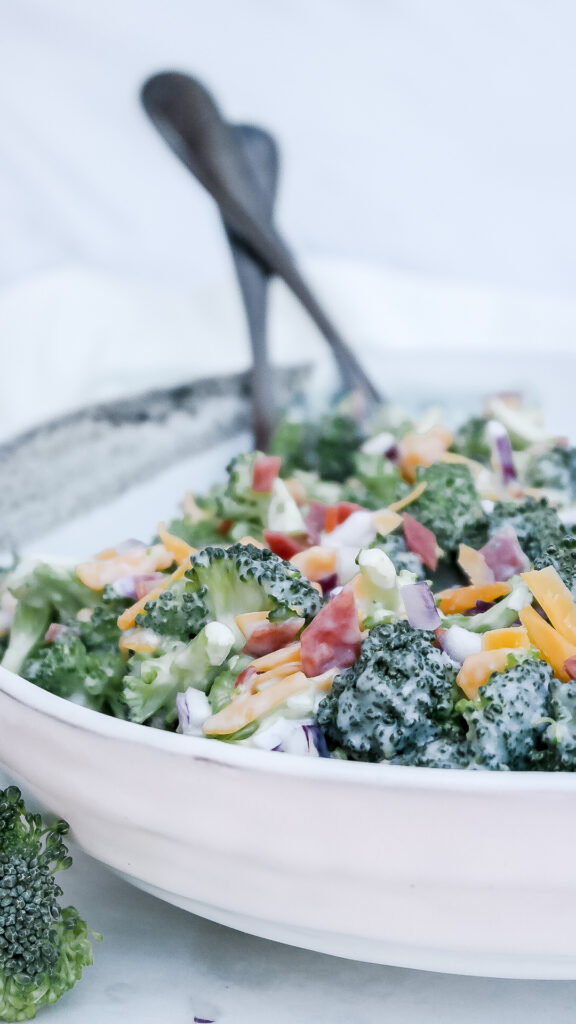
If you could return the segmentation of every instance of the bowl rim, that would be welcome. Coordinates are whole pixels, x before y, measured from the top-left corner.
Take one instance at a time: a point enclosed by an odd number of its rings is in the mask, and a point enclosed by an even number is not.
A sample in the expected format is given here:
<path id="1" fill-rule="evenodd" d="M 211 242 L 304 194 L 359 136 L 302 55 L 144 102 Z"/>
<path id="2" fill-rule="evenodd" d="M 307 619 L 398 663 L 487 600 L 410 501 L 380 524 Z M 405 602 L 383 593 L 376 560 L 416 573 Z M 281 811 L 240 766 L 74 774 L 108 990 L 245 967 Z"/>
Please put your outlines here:
<path id="1" fill-rule="evenodd" d="M 116 740 L 223 767 L 321 782 L 382 789 L 396 789 L 463 794 L 497 794 L 576 793 L 576 773 L 560 772 L 525 772 L 432 768 L 359 762 L 276 753 L 200 737 L 186 736 L 127 721 L 92 710 L 50 693 L 10 671 L 0 666 L 0 692 L 16 703 L 47 718 L 109 740 Z"/>

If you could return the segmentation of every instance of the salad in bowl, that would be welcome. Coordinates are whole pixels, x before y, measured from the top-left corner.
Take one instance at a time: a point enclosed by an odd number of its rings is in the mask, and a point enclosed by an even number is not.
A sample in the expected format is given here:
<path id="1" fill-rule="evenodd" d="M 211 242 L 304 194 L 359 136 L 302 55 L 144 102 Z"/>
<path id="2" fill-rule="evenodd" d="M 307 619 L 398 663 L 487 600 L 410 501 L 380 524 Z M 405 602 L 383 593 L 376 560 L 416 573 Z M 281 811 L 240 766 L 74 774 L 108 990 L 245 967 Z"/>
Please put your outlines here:
<path id="1" fill-rule="evenodd" d="M 318 422 L 287 420 L 278 427 L 270 455 L 252 451 L 233 458 L 226 481 L 203 496 L 186 495 L 180 517 L 159 526 L 151 543 L 128 539 L 72 567 L 25 559 L 3 574 L 0 619 L 2 666 L 51 693 L 97 711 L 148 727 L 279 753 L 417 767 L 569 772 L 576 770 L 576 539 L 571 524 L 576 491 L 576 448 L 548 435 L 537 414 L 513 394 L 489 398 L 483 411 L 451 431 L 435 411 L 416 421 L 387 406 L 366 426 L 345 406 Z"/>

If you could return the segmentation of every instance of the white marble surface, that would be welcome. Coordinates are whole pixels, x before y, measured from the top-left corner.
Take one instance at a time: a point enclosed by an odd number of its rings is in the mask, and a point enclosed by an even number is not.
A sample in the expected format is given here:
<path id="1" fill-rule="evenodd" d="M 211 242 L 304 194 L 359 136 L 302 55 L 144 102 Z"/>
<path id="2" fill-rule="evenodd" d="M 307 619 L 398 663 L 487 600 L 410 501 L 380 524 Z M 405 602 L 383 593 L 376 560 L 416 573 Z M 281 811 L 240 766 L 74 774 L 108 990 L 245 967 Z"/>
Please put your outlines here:
<path id="1" fill-rule="evenodd" d="M 213 1018 L 216 1024 L 398 1024 L 545 1024 L 573 1024 L 575 983 L 519 982 L 443 976 L 341 960 L 250 937 L 190 915 L 136 890 L 84 855 L 76 852 L 74 864 L 66 876 L 66 898 L 80 907 L 92 926 L 106 937 L 95 951 L 95 963 L 78 986 L 46 1014 L 46 1024 L 121 1024 L 192 1024 L 194 1016 Z"/>

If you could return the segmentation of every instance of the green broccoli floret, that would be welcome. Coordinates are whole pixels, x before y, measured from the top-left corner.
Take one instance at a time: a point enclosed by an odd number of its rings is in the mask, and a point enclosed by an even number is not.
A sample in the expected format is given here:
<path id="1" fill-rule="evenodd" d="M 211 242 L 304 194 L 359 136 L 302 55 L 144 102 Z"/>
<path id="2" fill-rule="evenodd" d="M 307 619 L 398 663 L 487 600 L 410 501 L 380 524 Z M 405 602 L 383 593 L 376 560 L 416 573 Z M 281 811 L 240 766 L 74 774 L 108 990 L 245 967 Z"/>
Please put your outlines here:
<path id="1" fill-rule="evenodd" d="M 500 502 L 496 503 L 490 515 L 490 536 L 494 535 L 506 524 L 511 525 L 515 530 L 520 546 L 528 558 L 532 562 L 543 557 L 547 549 L 551 546 L 562 548 L 570 534 L 554 510 L 545 499 L 536 499 L 528 497 L 521 501 L 508 503 Z"/>
<path id="2" fill-rule="evenodd" d="M 84 968 L 93 962 L 90 934 L 74 907 L 62 908 L 59 902 L 62 891 L 55 879 L 55 872 L 70 867 L 71 859 L 62 838 L 69 831 L 66 822 L 58 821 L 49 827 L 43 825 L 40 815 L 28 813 L 18 788 L 12 787 L 0 792 L 0 1019 L 7 1022 L 23 1021 L 34 1018 L 38 1009 L 57 1000 L 80 979 Z"/>
<path id="3" fill-rule="evenodd" d="M 477 764 L 484 768 L 495 770 L 545 770 L 552 765 L 549 742 L 545 739 L 551 713 L 550 688 L 554 678 L 551 667 L 545 662 L 529 658 L 501 673 L 493 673 L 479 692 L 479 699 L 475 701 L 464 700 L 458 703 L 458 708 L 468 725 L 468 742 L 473 750 Z"/>
<path id="4" fill-rule="evenodd" d="M 550 686 L 550 711 L 551 721 L 546 732 L 546 739 L 551 748 L 554 768 L 561 771 L 576 771 L 576 681 L 571 680 L 565 683 L 557 679 L 553 679 Z"/>
<path id="5" fill-rule="evenodd" d="M 151 655 L 134 655 L 130 660 L 123 693 L 131 721 L 141 723 L 154 719 L 153 723 L 156 727 L 167 728 L 174 726 L 177 718 L 176 694 L 192 687 L 206 692 L 226 661 L 234 644 L 235 636 L 228 627 L 218 622 L 210 622 L 187 644 L 177 641 L 169 641 Z"/>
<path id="6" fill-rule="evenodd" d="M 418 482 L 425 481 L 427 486 L 424 492 L 410 507 L 411 514 L 422 524 L 433 531 L 441 548 L 447 552 L 456 552 L 461 542 L 481 546 L 486 538 L 487 530 L 487 520 L 482 508 L 470 471 L 466 466 L 441 463 L 436 464 L 418 471 Z"/>
<path id="7" fill-rule="evenodd" d="M 554 446 L 551 450 L 531 458 L 526 466 L 525 475 L 526 481 L 531 487 L 562 491 L 570 501 L 576 498 L 576 448 Z"/>
<path id="8" fill-rule="evenodd" d="M 572 593 L 576 594 L 576 536 L 567 532 L 566 539 L 561 546 L 549 546 L 542 556 L 534 559 L 534 569 L 540 569 L 550 566 L 554 567 L 565 584 Z"/>
<path id="9" fill-rule="evenodd" d="M 263 454 L 256 451 L 241 454 L 233 458 L 227 468 L 228 480 L 224 488 L 218 488 L 215 492 L 218 516 L 222 520 L 230 520 L 239 525 L 240 536 L 250 534 L 260 538 L 265 525 L 267 513 L 270 502 L 270 493 L 256 492 L 252 489 L 254 463 Z"/>
<path id="10" fill-rule="evenodd" d="M 490 461 L 491 451 L 486 432 L 487 419 L 483 417 L 470 417 L 456 430 L 451 448 L 455 452 L 473 460 L 486 464 Z"/>
<path id="11" fill-rule="evenodd" d="M 360 656 L 357 662 L 334 680 L 332 690 L 320 703 L 316 717 L 332 746 L 342 748 L 352 759 L 374 761 L 388 760 L 394 763 L 413 763 L 419 752 L 436 740 L 452 740 L 454 744 L 460 743 L 464 737 L 455 719 L 456 673 L 451 661 L 434 645 L 430 633 L 412 628 L 408 623 L 402 621 L 392 625 L 384 625 L 373 628 L 362 644 Z"/>
<path id="12" fill-rule="evenodd" d="M 116 619 L 127 606 L 128 600 L 117 595 L 111 587 L 107 587 L 88 621 L 75 621 L 66 626 L 52 642 L 39 645 L 22 665 L 21 674 L 30 681 L 50 692 L 95 710 L 107 712 L 123 717 L 124 711 L 121 695 L 121 685 L 126 669 L 126 662 L 119 651 L 118 644 L 121 634 Z"/>
<path id="13" fill-rule="evenodd" d="M 233 631 L 237 650 L 244 646 L 244 639 L 235 621 L 238 614 L 254 611 L 267 610 L 272 612 L 271 619 L 283 619 L 297 612 L 309 620 L 320 610 L 321 598 L 313 586 L 299 571 L 267 549 L 260 549 L 252 545 L 236 544 L 226 548 L 208 546 L 194 556 L 184 579 L 145 607 L 145 612 L 137 617 L 138 624 L 148 626 L 158 633 L 185 640 L 197 634 L 208 622 L 217 621 L 226 624 Z"/>
<path id="14" fill-rule="evenodd" d="M 302 422 L 284 421 L 277 429 L 271 442 L 271 451 L 282 457 L 282 475 L 291 476 L 296 469 L 317 471 L 322 478 L 333 481 L 344 481 L 354 473 L 354 456 L 366 438 L 355 418 L 340 412 L 323 417 L 319 422 Z"/>
<path id="15" fill-rule="evenodd" d="M 53 621 L 70 621 L 82 607 L 92 607 L 97 603 L 99 595 L 82 584 L 74 570 L 38 563 L 26 572 L 20 566 L 8 582 L 8 589 L 19 599 L 8 644 L 2 660 L 2 666 L 18 674 L 28 656 L 42 640 L 48 626 Z"/>
<path id="16" fill-rule="evenodd" d="M 380 455 L 358 452 L 353 458 L 354 465 L 353 476 L 347 480 L 344 486 L 344 499 L 352 500 L 366 508 L 376 509 L 387 506 L 405 496 L 410 488 L 402 479 L 398 468 L 389 460 Z"/>

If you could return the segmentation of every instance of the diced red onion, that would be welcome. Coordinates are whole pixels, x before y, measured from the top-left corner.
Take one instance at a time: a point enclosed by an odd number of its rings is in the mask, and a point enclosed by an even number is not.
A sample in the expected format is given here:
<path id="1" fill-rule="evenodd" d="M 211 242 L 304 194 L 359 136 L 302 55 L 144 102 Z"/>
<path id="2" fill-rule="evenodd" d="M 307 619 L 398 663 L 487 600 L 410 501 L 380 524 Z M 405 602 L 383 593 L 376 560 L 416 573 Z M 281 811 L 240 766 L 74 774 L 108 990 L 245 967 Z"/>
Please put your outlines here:
<path id="1" fill-rule="evenodd" d="M 441 629 L 436 633 L 438 642 L 442 650 L 457 664 L 460 666 L 468 655 L 478 653 L 482 650 L 482 636 L 469 630 L 457 625 L 453 625 L 446 629 Z"/>
<path id="2" fill-rule="evenodd" d="M 285 753 L 296 755 L 318 757 L 326 757 L 330 756 L 324 735 L 321 727 L 315 724 L 302 723 L 297 725 L 285 737 L 280 746 Z"/>
<path id="3" fill-rule="evenodd" d="M 530 565 L 529 560 L 520 547 L 515 530 L 510 524 L 506 524 L 479 550 L 489 567 L 493 572 L 496 580 L 505 581 L 517 574 L 528 570 Z"/>
<path id="4" fill-rule="evenodd" d="M 564 662 L 563 668 L 568 675 L 570 680 L 576 679 L 576 656 L 572 656 Z"/>
<path id="5" fill-rule="evenodd" d="M 432 592 L 427 582 L 423 581 L 415 584 L 404 585 L 400 588 L 400 592 L 410 625 L 417 629 L 434 630 L 442 625 Z"/>
<path id="6" fill-rule="evenodd" d="M 160 572 L 151 572 L 146 574 L 136 574 L 134 577 L 134 586 L 136 594 L 136 598 L 139 600 L 144 597 L 157 587 L 158 584 L 166 578 L 164 574 Z"/>
<path id="7" fill-rule="evenodd" d="M 120 596 L 135 600 L 136 600 L 135 578 L 134 575 L 127 575 L 115 580 L 111 585 L 112 589 Z"/>
<path id="8" fill-rule="evenodd" d="M 134 600 L 138 600 L 145 596 L 157 586 L 165 577 L 163 573 L 157 572 L 153 572 L 145 574 L 136 574 L 123 576 L 116 580 L 111 585 L 113 590 L 120 596 Z"/>
<path id="9" fill-rule="evenodd" d="M 194 1016 L 193 1020 L 193 1024 L 215 1024 L 215 1021 L 213 1019 L 203 1018 L 195 1016 Z"/>
<path id="10" fill-rule="evenodd" d="M 332 596 L 335 589 L 338 588 L 338 574 L 335 572 L 323 577 L 318 581 L 322 589 L 323 596 Z"/>
<path id="11" fill-rule="evenodd" d="M 463 614 L 466 616 L 473 616 L 484 612 L 488 610 L 493 606 L 494 602 L 488 602 L 480 600 L 477 600 L 474 607 L 465 611 Z"/>
<path id="12" fill-rule="evenodd" d="M 517 478 L 517 474 L 513 458 L 512 448 L 510 442 L 509 436 L 504 426 L 495 419 L 489 422 L 487 431 L 491 446 L 493 460 L 500 471 L 504 483 L 506 484 Z"/>

